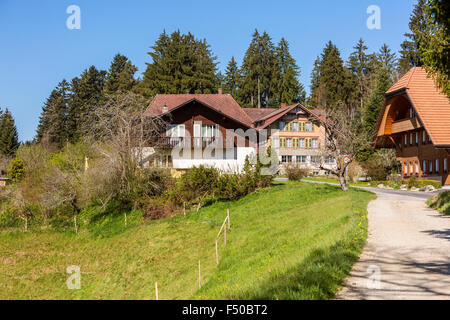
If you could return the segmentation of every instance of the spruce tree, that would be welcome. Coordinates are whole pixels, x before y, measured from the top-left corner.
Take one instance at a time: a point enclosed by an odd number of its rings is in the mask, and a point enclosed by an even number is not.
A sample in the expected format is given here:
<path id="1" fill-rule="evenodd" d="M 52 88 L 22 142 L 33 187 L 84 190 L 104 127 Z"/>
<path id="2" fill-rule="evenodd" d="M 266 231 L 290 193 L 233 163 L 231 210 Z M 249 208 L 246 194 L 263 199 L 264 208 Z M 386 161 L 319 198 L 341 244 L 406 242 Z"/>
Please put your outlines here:
<path id="1" fill-rule="evenodd" d="M 104 89 L 106 94 L 109 94 L 119 92 L 125 92 L 130 90 L 136 85 L 136 81 L 134 78 L 134 74 L 136 73 L 137 69 L 126 56 L 120 54 L 116 54 L 111 64 L 106 76 L 105 85 Z"/>
<path id="2" fill-rule="evenodd" d="M 381 68 L 384 68 L 391 75 L 392 75 L 397 67 L 397 59 L 396 54 L 391 51 L 387 44 L 383 44 L 383 46 L 382 46 L 377 54 L 377 58 Z"/>
<path id="3" fill-rule="evenodd" d="M 312 76 L 311 89 L 312 89 L 310 101 L 314 104 L 312 106 L 328 110 L 334 109 L 339 102 L 344 103 L 349 108 L 355 108 L 354 104 L 356 81 L 355 76 L 345 67 L 339 51 L 335 45 L 329 40 L 320 57 L 316 61 Z"/>
<path id="4" fill-rule="evenodd" d="M 421 50 L 420 51 L 421 46 L 426 47 L 424 40 L 420 35 L 428 32 L 431 22 L 430 17 L 427 13 L 426 6 L 426 0 L 418 0 L 417 4 L 416 4 L 410 17 L 409 27 L 412 33 L 406 33 L 403 35 L 407 38 L 401 45 L 402 50 L 400 50 L 401 57 L 399 61 L 399 69 L 402 74 L 406 73 L 410 68 L 423 65 L 423 56 Z"/>
<path id="5" fill-rule="evenodd" d="M 300 73 L 300 69 L 297 65 L 295 59 L 291 55 L 289 51 L 289 44 L 283 37 L 276 48 L 277 79 L 276 95 L 277 102 L 291 104 L 295 102 L 304 102 L 305 98 L 305 92 L 303 86 L 298 80 Z"/>
<path id="6" fill-rule="evenodd" d="M 61 148 L 68 139 L 68 109 L 70 85 L 66 80 L 62 80 L 58 85 L 51 93 L 44 106 L 41 114 L 37 132 L 36 141 L 41 142 L 45 138 L 51 143 L 56 145 L 57 147 Z"/>
<path id="7" fill-rule="evenodd" d="M 216 93 L 220 82 L 217 75 L 217 67 L 216 58 L 212 53 L 209 46 L 205 40 L 198 40 L 190 33 L 181 35 L 180 31 L 176 31 L 169 36 L 164 31 L 152 47 L 152 51 L 148 53 L 152 57 L 152 62 L 147 64 L 147 68 L 144 73 L 143 80 L 140 85 L 140 89 L 141 93 L 148 97 L 161 93 L 179 94 L 182 93 Z"/>
<path id="8" fill-rule="evenodd" d="M 74 142 L 78 140 L 82 136 L 93 120 L 93 114 L 95 107 L 102 103 L 103 94 L 106 72 L 97 70 L 94 66 L 92 66 L 83 72 L 80 77 L 75 78 L 72 80 L 70 98 L 68 106 L 68 137 L 69 141 Z"/>
<path id="9" fill-rule="evenodd" d="M 0 153 L 7 156 L 11 156 L 14 155 L 19 146 L 18 135 L 13 116 L 7 108 L 1 115 L 0 120 Z"/>
<path id="10" fill-rule="evenodd" d="M 364 116 L 363 125 L 363 130 L 362 134 L 365 136 L 367 141 L 372 141 L 376 124 L 382 107 L 384 102 L 385 97 L 385 93 L 392 85 L 391 72 L 386 68 L 379 68 L 376 73 L 376 83 L 375 87 L 370 96 L 368 100 L 366 111 Z M 376 151 L 372 148 L 366 148 L 362 150 L 358 156 L 358 160 L 363 162 L 368 160 Z"/>
<path id="11" fill-rule="evenodd" d="M 224 93 L 226 93 L 230 94 L 236 99 L 237 99 L 239 86 L 240 77 L 239 70 L 236 60 L 232 57 L 226 68 L 225 75 L 223 81 L 223 87 Z"/>
<path id="12" fill-rule="evenodd" d="M 376 85 L 368 100 L 367 109 L 365 114 L 363 126 L 369 138 L 373 133 L 380 111 L 383 104 L 386 91 L 392 86 L 392 82 L 388 68 L 380 68 L 377 72 Z"/>
<path id="13" fill-rule="evenodd" d="M 261 35 L 255 30 L 250 45 L 245 54 L 240 72 L 242 76 L 240 84 L 240 100 L 245 106 L 256 107 L 269 106 L 269 101 L 274 97 L 277 90 L 277 74 L 275 48 L 270 36 L 265 32 Z"/>
<path id="14" fill-rule="evenodd" d="M 358 84 L 357 96 L 359 101 L 360 107 L 362 109 L 364 101 L 365 100 L 370 89 L 370 79 L 369 81 L 370 73 L 373 71 L 370 64 L 371 57 L 366 52 L 368 48 L 362 39 L 360 39 L 357 44 L 353 47 L 354 51 L 350 55 L 348 63 L 350 71 L 354 74 L 357 80 Z"/>

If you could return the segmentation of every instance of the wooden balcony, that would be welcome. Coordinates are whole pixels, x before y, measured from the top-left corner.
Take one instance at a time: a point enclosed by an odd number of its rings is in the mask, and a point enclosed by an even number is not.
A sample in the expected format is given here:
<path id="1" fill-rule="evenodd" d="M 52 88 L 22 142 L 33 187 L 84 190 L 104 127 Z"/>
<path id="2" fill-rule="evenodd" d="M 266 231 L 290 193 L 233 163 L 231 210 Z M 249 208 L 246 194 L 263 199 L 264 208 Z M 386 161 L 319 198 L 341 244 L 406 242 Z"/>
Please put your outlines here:
<path id="1" fill-rule="evenodd" d="M 408 131 L 417 129 L 422 127 L 417 119 L 418 118 L 408 118 L 410 119 L 405 119 L 394 121 L 392 124 L 392 134 Z"/>
<path id="2" fill-rule="evenodd" d="M 173 148 L 177 147 L 182 148 L 205 148 L 210 145 L 214 145 L 214 143 L 221 143 L 216 137 L 171 137 L 163 136 L 158 139 L 156 146 L 160 148 Z"/>

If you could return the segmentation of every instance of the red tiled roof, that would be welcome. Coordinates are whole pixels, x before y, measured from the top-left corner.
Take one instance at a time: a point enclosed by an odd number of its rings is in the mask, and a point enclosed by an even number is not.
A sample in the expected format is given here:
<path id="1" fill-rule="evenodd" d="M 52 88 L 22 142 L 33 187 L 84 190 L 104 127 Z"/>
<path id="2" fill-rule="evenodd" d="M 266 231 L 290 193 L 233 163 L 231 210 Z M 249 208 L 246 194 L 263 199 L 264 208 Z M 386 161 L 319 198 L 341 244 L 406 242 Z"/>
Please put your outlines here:
<path id="1" fill-rule="evenodd" d="M 310 110 L 298 103 L 292 105 L 279 108 L 241 108 L 239 104 L 233 99 L 231 95 L 225 94 L 157 94 L 146 110 L 153 115 L 160 115 L 171 112 L 176 109 L 190 102 L 195 100 L 249 127 L 255 127 L 255 123 L 264 120 L 264 122 L 258 129 L 264 128 L 268 126 L 296 107 L 300 108 L 323 120 L 325 119 L 325 113 L 323 110 L 315 109 Z M 168 107 L 166 111 L 163 110 L 164 107 Z"/>
<path id="2" fill-rule="evenodd" d="M 434 145 L 450 145 L 450 99 L 438 88 L 437 88 L 433 79 L 427 76 L 426 70 L 420 67 L 416 67 L 407 72 L 402 78 L 389 89 L 386 93 L 388 95 L 400 90 L 404 90 L 409 98 L 424 126 L 432 140 Z M 377 127 L 377 131 L 380 124 L 380 118 Z M 381 113 L 384 113 L 385 108 L 384 106 Z"/>
<path id="3" fill-rule="evenodd" d="M 253 121 L 234 99 L 231 95 L 225 94 L 158 94 L 151 102 L 147 110 L 150 114 L 159 115 L 169 112 L 191 101 L 195 100 L 237 121 L 251 128 Z M 163 111 L 163 106 L 167 106 L 167 112 Z"/>
<path id="4" fill-rule="evenodd" d="M 243 108 L 243 110 L 252 120 L 254 122 L 261 119 L 266 116 L 277 110 L 280 110 L 277 108 Z"/>

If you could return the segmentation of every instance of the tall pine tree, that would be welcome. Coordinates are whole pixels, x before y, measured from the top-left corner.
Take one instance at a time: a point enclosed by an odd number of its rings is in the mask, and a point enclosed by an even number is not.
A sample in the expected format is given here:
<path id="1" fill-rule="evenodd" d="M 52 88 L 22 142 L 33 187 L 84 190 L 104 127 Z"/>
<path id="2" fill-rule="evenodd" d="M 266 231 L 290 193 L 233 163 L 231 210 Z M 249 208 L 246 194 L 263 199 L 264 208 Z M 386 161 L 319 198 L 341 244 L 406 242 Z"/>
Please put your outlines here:
<path id="1" fill-rule="evenodd" d="M 423 38 L 419 35 L 429 32 L 431 22 L 429 14 L 427 12 L 426 5 L 427 7 L 426 0 L 418 0 L 417 4 L 416 4 L 410 17 L 409 27 L 412 33 L 405 33 L 404 35 L 407 39 L 402 43 L 400 52 L 401 56 L 399 62 L 399 69 L 402 74 L 406 73 L 410 68 L 423 65 L 423 56 L 420 47 L 426 46 Z"/>
<path id="2" fill-rule="evenodd" d="M 234 57 L 232 57 L 227 66 L 223 80 L 223 87 L 224 93 L 226 93 L 230 94 L 236 99 L 238 98 L 237 97 L 239 86 L 240 77 L 239 68 L 236 61 Z"/>
<path id="3" fill-rule="evenodd" d="M 66 80 L 62 80 L 58 85 L 51 93 L 44 106 L 41 114 L 37 132 L 36 140 L 40 142 L 45 138 L 47 142 L 54 144 L 58 147 L 61 148 L 68 139 L 68 109 L 70 85 Z"/>
<path id="4" fill-rule="evenodd" d="M 94 66 L 92 66 L 83 72 L 80 77 L 75 78 L 72 80 L 70 98 L 68 106 L 68 137 L 69 141 L 74 142 L 78 140 L 83 135 L 86 128 L 91 124 L 95 107 L 102 103 L 103 94 L 106 72 L 97 70 Z"/>
<path id="5" fill-rule="evenodd" d="M 365 99 L 367 98 L 371 88 L 371 77 L 375 67 L 374 63 L 375 59 L 375 55 L 370 55 L 366 52 L 368 48 L 362 39 L 360 39 L 357 44 L 353 47 L 354 51 L 350 55 L 348 63 L 349 69 L 355 76 L 357 80 L 358 84 L 358 89 L 356 92 L 361 110 L 362 110 L 364 103 Z"/>
<path id="6" fill-rule="evenodd" d="M 300 73 L 300 69 L 297 65 L 295 59 L 291 55 L 289 51 L 289 44 L 283 37 L 276 48 L 276 56 L 277 78 L 276 96 L 277 102 L 291 104 L 295 102 L 305 102 L 305 92 L 303 86 L 298 80 Z"/>
<path id="7" fill-rule="evenodd" d="M 190 33 L 181 35 L 180 31 L 176 31 L 169 36 L 164 31 L 152 47 L 152 51 L 148 53 L 152 57 L 152 62 L 147 64 L 147 68 L 144 73 L 140 88 L 141 92 L 148 97 L 161 93 L 177 94 L 186 93 L 213 93 L 217 92 L 219 82 L 215 60 L 217 59 L 212 53 L 209 46 L 205 40 L 198 40 Z"/>
<path id="8" fill-rule="evenodd" d="M 0 120 L 0 153 L 7 156 L 11 156 L 15 153 L 19 146 L 18 135 L 13 116 L 7 108 L 5 112 L 1 113 Z"/>
<path id="9" fill-rule="evenodd" d="M 355 108 L 354 104 L 356 81 L 355 76 L 345 67 L 339 51 L 335 45 L 330 41 L 329 41 L 320 56 L 315 62 L 315 66 L 311 75 L 311 96 L 309 101 L 313 106 L 327 110 L 333 110 L 339 102 L 343 102 L 348 108 Z"/>
<path id="10" fill-rule="evenodd" d="M 106 76 L 105 85 L 104 89 L 106 94 L 129 91 L 133 89 L 137 82 L 134 78 L 134 75 L 137 71 L 137 67 L 133 65 L 129 59 L 125 56 L 120 54 L 116 54 L 111 64 Z"/>
<path id="11" fill-rule="evenodd" d="M 255 30 L 250 44 L 244 57 L 240 72 L 242 74 L 239 93 L 240 99 L 244 106 L 253 107 L 261 107 L 270 105 L 269 101 L 275 96 L 277 89 L 276 62 L 275 47 L 269 35 L 265 31 L 261 36 L 257 30 Z"/>

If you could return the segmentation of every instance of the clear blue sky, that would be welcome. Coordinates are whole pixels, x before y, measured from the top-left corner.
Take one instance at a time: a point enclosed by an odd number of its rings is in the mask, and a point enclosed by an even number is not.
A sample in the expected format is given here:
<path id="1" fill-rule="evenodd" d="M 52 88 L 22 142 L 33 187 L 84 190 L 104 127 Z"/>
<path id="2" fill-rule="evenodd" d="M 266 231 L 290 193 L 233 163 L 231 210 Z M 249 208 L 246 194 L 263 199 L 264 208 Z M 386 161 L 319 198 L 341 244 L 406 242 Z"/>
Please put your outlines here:
<path id="1" fill-rule="evenodd" d="M 232 56 L 241 61 L 255 28 L 261 31 L 266 30 L 277 43 L 283 36 L 289 41 L 291 52 L 301 69 L 301 81 L 308 91 L 313 62 L 328 40 L 332 40 L 341 51 L 342 58 L 346 59 L 359 38 L 363 38 L 371 51 L 376 51 L 386 42 L 394 51 L 398 51 L 404 35 L 408 30 L 408 22 L 415 0 L 293 0 L 289 1 L 243 0 L 214 1 L 210 0 L 176 1 L 156 1 L 146 0 L 121 1 L 91 0 L 44 0 L 38 1 L 0 0 L 0 107 L 10 109 L 15 117 L 20 139 L 24 141 L 34 137 L 42 105 L 54 87 L 64 78 L 69 81 L 91 65 L 106 70 L 114 55 L 119 52 L 129 57 L 139 69 L 139 76 L 145 69 L 145 63 L 151 61 L 147 53 L 163 29 L 169 32 L 179 29 L 183 32 L 192 32 L 197 38 L 206 38 L 214 54 L 218 57 L 219 69 L 223 70 Z M 70 30 L 66 27 L 67 7 L 74 4 L 81 8 L 81 30 Z M 370 30 L 365 26 L 368 15 L 365 10 L 371 5 L 378 5 L 381 10 L 381 30 Z"/>

